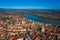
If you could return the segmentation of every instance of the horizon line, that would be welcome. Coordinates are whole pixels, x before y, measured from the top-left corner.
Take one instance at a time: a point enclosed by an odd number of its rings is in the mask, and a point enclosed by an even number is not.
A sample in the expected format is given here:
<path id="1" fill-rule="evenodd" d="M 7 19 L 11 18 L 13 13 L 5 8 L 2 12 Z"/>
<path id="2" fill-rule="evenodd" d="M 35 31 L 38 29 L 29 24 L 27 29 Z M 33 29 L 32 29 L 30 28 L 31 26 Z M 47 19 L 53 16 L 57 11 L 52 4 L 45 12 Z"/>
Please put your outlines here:
<path id="1" fill-rule="evenodd" d="M 40 7 L 0 7 L 2 9 L 56 9 L 54 10 L 59 9 L 60 11 L 60 8 L 52 8 Z"/>

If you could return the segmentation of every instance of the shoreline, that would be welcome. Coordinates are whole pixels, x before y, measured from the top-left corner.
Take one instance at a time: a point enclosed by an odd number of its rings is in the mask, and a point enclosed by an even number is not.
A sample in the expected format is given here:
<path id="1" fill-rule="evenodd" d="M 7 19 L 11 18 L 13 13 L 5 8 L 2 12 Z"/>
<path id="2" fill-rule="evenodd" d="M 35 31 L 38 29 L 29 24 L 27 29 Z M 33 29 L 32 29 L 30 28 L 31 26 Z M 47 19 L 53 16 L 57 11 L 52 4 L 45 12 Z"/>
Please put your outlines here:
<path id="1" fill-rule="evenodd" d="M 40 14 L 42 13 L 38 14 L 37 13 L 35 14 L 31 13 L 31 14 L 43 19 L 49 20 L 56 21 L 60 22 L 60 16 L 56 15 L 58 16 L 53 16 L 52 14 L 48 15 L 50 14 L 45 15 L 47 14 Z M 60 15 L 60 14 L 59 13 L 59 15 Z M 42 15 L 43 15 L 43 16 L 42 17 Z M 50 15 L 51 15 L 51 16 L 50 17 Z"/>

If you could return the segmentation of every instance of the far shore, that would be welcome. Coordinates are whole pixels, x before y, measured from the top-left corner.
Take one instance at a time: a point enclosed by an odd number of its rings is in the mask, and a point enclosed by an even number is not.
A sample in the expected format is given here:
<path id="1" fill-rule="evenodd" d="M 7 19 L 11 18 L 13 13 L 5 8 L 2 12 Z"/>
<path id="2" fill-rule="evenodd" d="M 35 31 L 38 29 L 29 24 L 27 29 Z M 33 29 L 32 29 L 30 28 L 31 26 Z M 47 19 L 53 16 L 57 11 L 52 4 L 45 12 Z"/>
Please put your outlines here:
<path id="1" fill-rule="evenodd" d="M 54 15 L 50 14 L 46 14 L 38 13 L 40 14 L 36 13 L 32 14 L 34 13 L 29 13 L 31 14 L 44 19 L 55 21 L 59 21 L 60 23 L 60 15 L 59 17 L 60 14 L 57 15 L 53 14 Z"/>

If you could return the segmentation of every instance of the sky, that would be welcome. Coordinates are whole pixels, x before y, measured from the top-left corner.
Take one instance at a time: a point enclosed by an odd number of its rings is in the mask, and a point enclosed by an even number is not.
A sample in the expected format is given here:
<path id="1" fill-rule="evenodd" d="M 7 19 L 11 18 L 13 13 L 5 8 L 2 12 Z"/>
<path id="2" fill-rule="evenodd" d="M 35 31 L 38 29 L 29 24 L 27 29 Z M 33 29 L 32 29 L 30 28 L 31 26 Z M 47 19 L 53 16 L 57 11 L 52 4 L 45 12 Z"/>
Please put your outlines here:
<path id="1" fill-rule="evenodd" d="M 13 9 L 60 9 L 60 0 L 0 0 L 0 8 L 4 8 Z"/>

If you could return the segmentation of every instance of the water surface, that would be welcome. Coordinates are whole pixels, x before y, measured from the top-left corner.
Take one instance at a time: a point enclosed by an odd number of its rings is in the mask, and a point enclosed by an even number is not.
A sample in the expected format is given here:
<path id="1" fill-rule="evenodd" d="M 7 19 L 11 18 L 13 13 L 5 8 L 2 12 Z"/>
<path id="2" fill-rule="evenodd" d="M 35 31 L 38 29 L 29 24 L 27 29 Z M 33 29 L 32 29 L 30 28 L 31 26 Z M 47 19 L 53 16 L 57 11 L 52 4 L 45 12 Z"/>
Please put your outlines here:
<path id="1" fill-rule="evenodd" d="M 60 22 L 56 21 L 49 20 L 43 19 L 39 17 L 35 16 L 31 14 L 26 14 L 28 13 L 24 14 L 24 16 L 28 19 L 39 22 L 50 24 L 53 24 L 60 25 Z"/>

